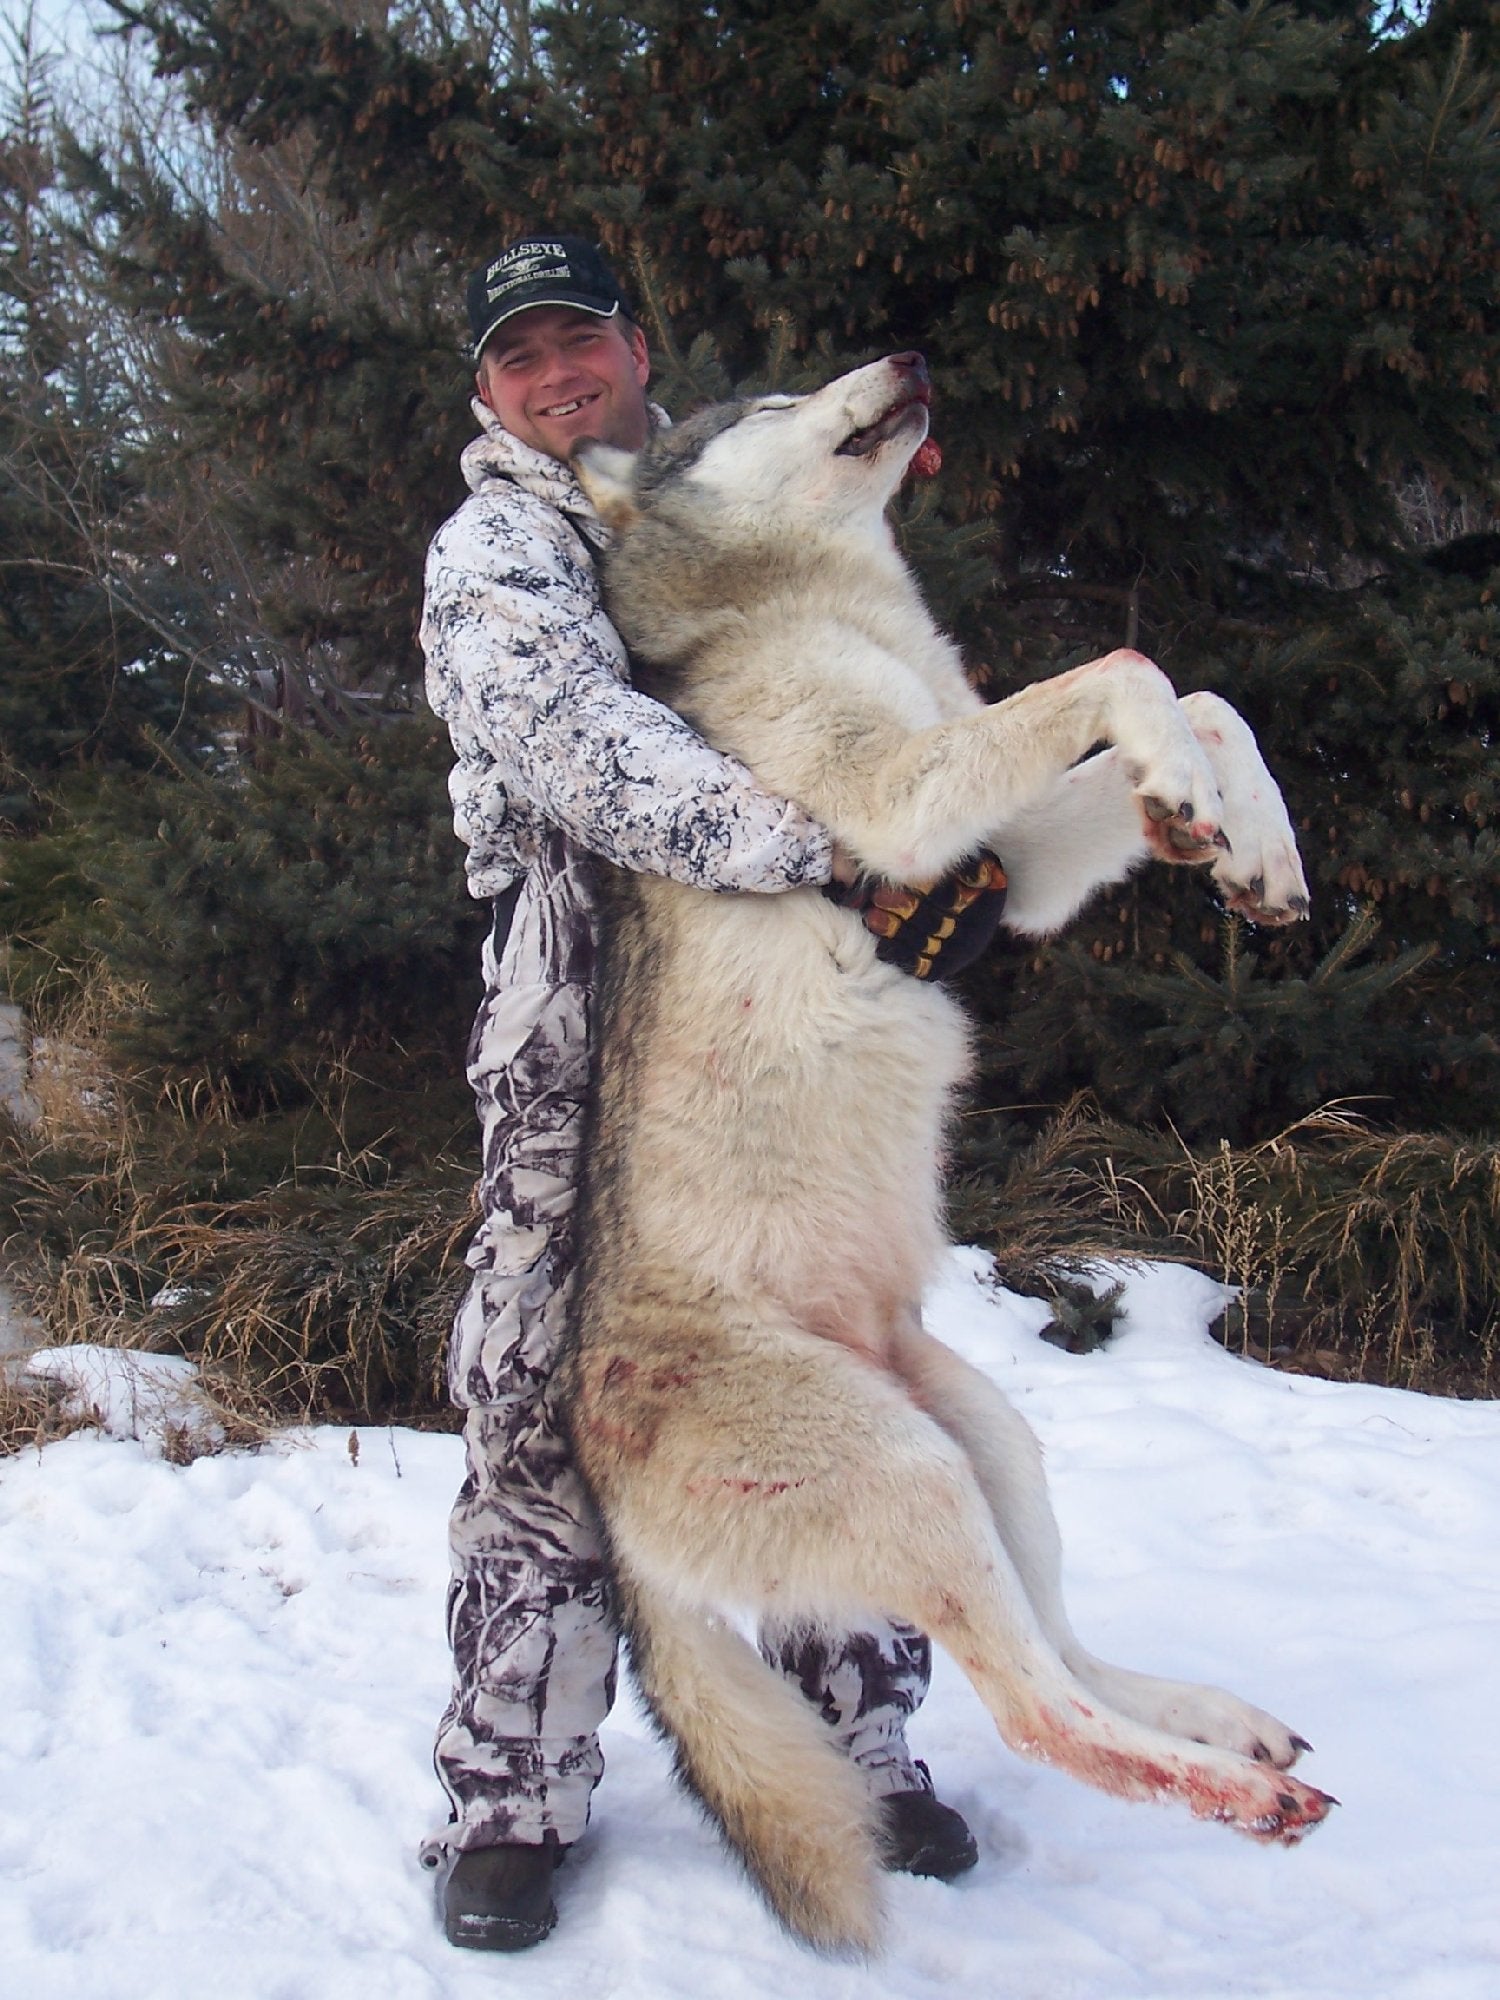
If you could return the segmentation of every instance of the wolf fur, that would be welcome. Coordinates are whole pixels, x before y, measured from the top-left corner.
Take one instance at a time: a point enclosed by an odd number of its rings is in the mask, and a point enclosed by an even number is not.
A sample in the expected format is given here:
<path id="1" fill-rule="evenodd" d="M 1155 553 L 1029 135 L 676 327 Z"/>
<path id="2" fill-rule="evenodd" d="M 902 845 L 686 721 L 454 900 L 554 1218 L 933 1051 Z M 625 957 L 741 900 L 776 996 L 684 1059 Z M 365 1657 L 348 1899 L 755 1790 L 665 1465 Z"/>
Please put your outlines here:
<path id="1" fill-rule="evenodd" d="M 965 1021 L 951 996 L 882 963 L 860 919 L 814 891 L 720 898 L 658 878 L 613 873 L 604 888 L 597 1094 L 581 1199 L 582 1258 L 559 1386 L 578 1461 L 600 1511 L 636 1675 L 685 1777 L 790 1928 L 817 1946 L 871 1949 L 880 1934 L 879 1811 L 815 1714 L 737 1633 L 735 1613 L 847 1628 L 876 1613 L 907 1619 L 949 1650 L 1014 1748 L 1124 1797 L 1173 1798 L 1262 1840 L 1294 1841 L 1326 1816 L 1331 1800 L 1286 1773 L 1306 1744 L 1275 1719 L 1221 1691 L 1136 1675 L 1095 1660 L 1072 1633 L 1060 1596 L 1060 1546 L 1034 1436 L 996 1388 L 922 1328 L 917 1301 L 944 1252 L 938 1163 L 946 1116 L 969 1063 Z M 976 698 L 898 555 L 884 509 L 926 433 L 926 375 L 918 356 L 863 367 L 805 398 L 766 397 L 707 411 L 633 455 L 593 443 L 579 448 L 579 478 L 616 535 L 605 595 L 645 685 L 774 789 L 816 814 L 866 874 L 906 885 L 940 876 L 985 843 L 1004 858 L 1012 928 L 1042 934 L 1150 855 L 1205 861 L 1228 904 L 1270 924 L 1306 913 L 1307 892 L 1286 810 L 1245 723 L 1217 696 L 1177 698 L 1157 666 L 1121 650 L 987 707 Z"/>

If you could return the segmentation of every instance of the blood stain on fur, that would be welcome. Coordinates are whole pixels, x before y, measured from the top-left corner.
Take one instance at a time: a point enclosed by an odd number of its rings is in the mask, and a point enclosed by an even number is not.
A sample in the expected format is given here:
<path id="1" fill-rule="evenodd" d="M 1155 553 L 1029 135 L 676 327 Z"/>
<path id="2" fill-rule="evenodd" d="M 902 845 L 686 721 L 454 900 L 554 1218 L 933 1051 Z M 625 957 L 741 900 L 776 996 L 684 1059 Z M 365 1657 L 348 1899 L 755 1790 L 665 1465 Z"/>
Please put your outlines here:
<path id="1" fill-rule="evenodd" d="M 697 1380 L 697 1371 L 689 1368 L 661 1368 L 654 1369 L 648 1379 L 649 1385 L 653 1391 L 662 1392 L 690 1387 Z"/>
<path id="2" fill-rule="evenodd" d="M 591 1413 L 585 1417 L 579 1429 L 598 1446 L 611 1447 L 623 1458 L 640 1459 L 648 1457 L 652 1449 L 653 1435 L 625 1424 L 614 1422 Z"/>
<path id="3" fill-rule="evenodd" d="M 728 1491 L 747 1497 L 753 1495 L 760 1498 L 775 1497 L 801 1487 L 807 1483 L 805 1478 L 765 1481 L 739 1476 L 725 1476 L 686 1481 L 685 1491 L 696 1497 L 706 1497 L 714 1493 Z"/>
<path id="4" fill-rule="evenodd" d="M 1056 1734 L 1047 1761 L 1061 1761 L 1076 1776 L 1118 1796 L 1180 1797 L 1195 1817 L 1226 1823 L 1259 1838 L 1274 1838 L 1291 1845 L 1325 1818 L 1333 1800 L 1309 1788 L 1304 1796 L 1289 1791 L 1273 1795 L 1276 1809 L 1258 1811 L 1254 1778 L 1240 1784 L 1188 1768 L 1177 1772 L 1147 1756 L 1079 1741 L 1060 1725 L 1056 1716 L 1044 1710 L 1043 1718 Z M 1069 1753 L 1065 1759 L 1057 1756 L 1057 1743 L 1066 1742 Z"/>

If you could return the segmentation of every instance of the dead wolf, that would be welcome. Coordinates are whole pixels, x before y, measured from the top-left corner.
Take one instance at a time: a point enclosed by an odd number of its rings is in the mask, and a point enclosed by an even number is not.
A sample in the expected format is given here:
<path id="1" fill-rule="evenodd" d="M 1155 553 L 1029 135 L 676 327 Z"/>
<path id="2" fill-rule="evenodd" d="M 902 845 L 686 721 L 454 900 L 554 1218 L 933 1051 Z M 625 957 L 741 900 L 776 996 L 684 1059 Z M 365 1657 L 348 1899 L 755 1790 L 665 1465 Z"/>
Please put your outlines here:
<path id="1" fill-rule="evenodd" d="M 870 1949 L 879 1937 L 881 1861 L 877 1810 L 814 1714 L 738 1633 L 735 1614 L 845 1629 L 876 1613 L 907 1619 L 950 1651 L 1013 1748 L 1124 1797 L 1171 1798 L 1262 1840 L 1294 1841 L 1325 1817 L 1332 1800 L 1286 1773 L 1306 1744 L 1278 1721 L 1222 1691 L 1147 1677 L 1100 1663 L 1075 1638 L 1061 1602 L 1059 1541 L 1033 1434 L 996 1388 L 922 1328 L 917 1301 L 943 1253 L 938 1160 L 946 1116 L 969 1059 L 964 1019 L 950 994 L 882 963 L 861 920 L 816 891 L 719 897 L 660 878 L 614 873 L 604 886 L 597 1093 L 581 1198 L 583 1253 L 558 1391 L 580 1466 L 601 1515 L 634 1671 L 685 1777 L 790 1928 L 816 1945 Z M 1006 922 L 1025 933 L 1053 931 L 1097 888 L 1149 857 L 1206 859 L 1226 903 L 1265 924 L 1305 915 L 1307 890 L 1281 795 L 1241 717 L 1214 695 L 1177 696 L 1155 664 L 1120 650 L 987 707 L 975 696 L 898 555 L 885 507 L 927 434 L 928 377 L 920 356 L 901 353 L 800 397 L 769 395 L 708 410 L 633 453 L 580 445 L 577 473 L 614 535 L 605 598 L 643 684 L 759 778 L 821 819 L 867 875 L 906 885 L 938 877 L 985 845 L 1000 853 L 1010 882 Z"/>

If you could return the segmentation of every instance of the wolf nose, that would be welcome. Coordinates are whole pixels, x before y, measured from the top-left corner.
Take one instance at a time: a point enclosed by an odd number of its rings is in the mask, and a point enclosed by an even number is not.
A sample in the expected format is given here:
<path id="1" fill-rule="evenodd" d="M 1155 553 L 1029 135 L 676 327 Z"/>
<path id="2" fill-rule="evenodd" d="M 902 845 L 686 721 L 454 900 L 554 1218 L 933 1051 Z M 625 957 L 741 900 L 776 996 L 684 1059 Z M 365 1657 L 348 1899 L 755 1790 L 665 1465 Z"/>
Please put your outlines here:
<path id="1" fill-rule="evenodd" d="M 906 351 L 888 357 L 888 366 L 910 373 L 917 383 L 926 384 L 929 379 L 928 369 L 923 354 L 917 351 Z"/>

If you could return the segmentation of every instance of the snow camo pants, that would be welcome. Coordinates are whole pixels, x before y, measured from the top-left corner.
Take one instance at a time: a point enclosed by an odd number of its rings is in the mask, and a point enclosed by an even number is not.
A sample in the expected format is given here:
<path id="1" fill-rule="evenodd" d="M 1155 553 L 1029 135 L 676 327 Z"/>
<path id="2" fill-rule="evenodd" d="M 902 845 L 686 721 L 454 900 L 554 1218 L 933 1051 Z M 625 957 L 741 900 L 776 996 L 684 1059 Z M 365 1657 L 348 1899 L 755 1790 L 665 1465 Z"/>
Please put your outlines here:
<path id="1" fill-rule="evenodd" d="M 481 1226 L 468 1254 L 472 1280 L 455 1319 L 449 1350 L 449 1390 L 466 1417 L 466 1475 L 451 1517 L 448 1628 L 454 1664 L 453 1694 L 440 1723 L 434 1762 L 450 1802 L 451 1820 L 424 1848 L 424 1860 L 437 1866 L 444 1852 L 552 1836 L 565 1845 L 580 1837 L 603 1765 L 597 1734 L 614 1693 L 616 1644 L 605 1571 L 583 1486 L 548 1398 L 573 1262 L 571 1234 L 583 1105 L 589 1074 L 589 1011 L 595 935 L 585 859 L 559 835 L 526 879 L 505 934 L 484 946 L 485 995 L 471 1039 L 468 1064 L 482 1131 Z M 930 1644 L 909 1626 L 839 1636 L 783 1627 L 762 1629 L 761 1650 L 818 1709 L 878 1796 L 930 1787 L 905 1745 L 904 1723 L 927 1692 Z"/>

